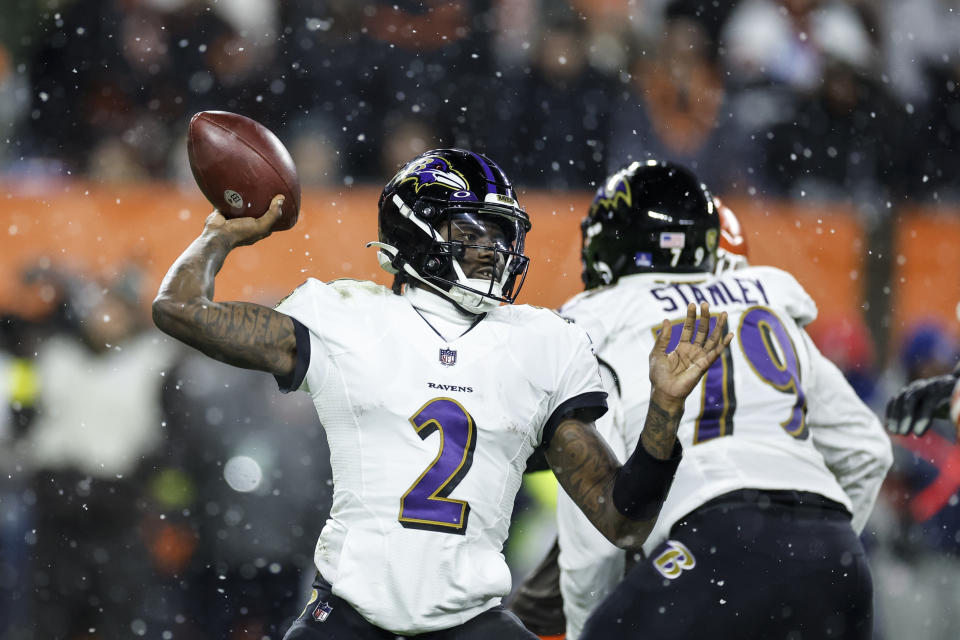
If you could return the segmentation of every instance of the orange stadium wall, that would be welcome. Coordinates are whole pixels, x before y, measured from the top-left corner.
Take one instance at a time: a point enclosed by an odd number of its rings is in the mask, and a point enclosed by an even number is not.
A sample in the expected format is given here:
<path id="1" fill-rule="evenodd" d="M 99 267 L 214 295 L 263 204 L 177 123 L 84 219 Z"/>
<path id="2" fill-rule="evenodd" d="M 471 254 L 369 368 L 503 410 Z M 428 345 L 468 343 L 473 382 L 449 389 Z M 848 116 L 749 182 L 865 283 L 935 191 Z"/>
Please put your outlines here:
<path id="1" fill-rule="evenodd" d="M 146 270 L 145 297 L 151 298 L 168 266 L 197 234 L 210 207 L 195 188 L 161 184 L 116 187 L 69 181 L 0 185 L 5 200 L 0 225 L 0 264 L 6 277 L 0 280 L 0 310 L 29 316 L 41 313 L 47 303 L 40 288 L 23 284 L 21 275 L 30 265 L 48 264 L 108 278 L 133 259 Z M 376 237 L 377 188 L 357 187 L 340 190 L 305 191 L 300 221 L 292 230 L 277 233 L 256 246 L 240 248 L 230 256 L 218 281 L 216 298 L 256 300 L 270 305 L 308 277 L 372 279 L 387 284 L 390 278 L 377 267 L 373 251 L 363 245 Z M 863 231 L 852 211 L 841 207 L 815 209 L 745 200 L 729 200 L 747 230 L 752 263 L 779 266 L 793 273 L 818 303 L 823 318 L 859 314 L 863 298 Z M 527 245 L 533 263 L 520 301 L 552 308 L 580 290 L 579 222 L 591 199 L 588 193 L 529 192 L 520 196 L 534 223 Z M 899 250 L 907 256 L 897 282 L 919 284 L 919 288 L 897 287 L 895 321 L 903 324 L 927 312 L 952 314 L 958 295 L 946 297 L 933 285 L 949 267 L 955 290 L 960 273 L 960 255 L 954 251 L 928 252 L 929 246 L 958 246 L 960 222 L 952 220 L 945 233 L 939 217 L 915 216 Z"/>
<path id="2" fill-rule="evenodd" d="M 932 320 L 956 332 L 960 305 L 960 212 L 954 209 L 930 208 L 919 208 L 905 212 L 899 221 L 895 244 L 891 304 L 891 328 L 894 336 L 900 335 L 914 323 Z"/>

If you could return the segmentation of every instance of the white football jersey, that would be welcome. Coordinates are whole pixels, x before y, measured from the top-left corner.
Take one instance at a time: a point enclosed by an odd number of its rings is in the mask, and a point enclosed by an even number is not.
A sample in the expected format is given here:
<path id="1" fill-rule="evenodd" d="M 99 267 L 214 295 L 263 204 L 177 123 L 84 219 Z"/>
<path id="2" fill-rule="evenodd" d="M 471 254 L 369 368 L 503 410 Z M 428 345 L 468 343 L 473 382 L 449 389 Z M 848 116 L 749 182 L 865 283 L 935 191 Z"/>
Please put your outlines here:
<path id="1" fill-rule="evenodd" d="M 627 552 L 613 544 L 597 530 L 582 511 L 565 492 L 559 491 L 557 501 L 560 583 L 567 639 L 576 640 L 594 607 L 612 591 L 624 576 Z M 621 464 L 632 454 L 633 448 L 628 450 L 624 435 L 622 405 L 618 380 L 611 368 L 601 364 L 601 375 L 608 394 L 608 412 L 596 421 L 597 429 Z"/>
<path id="2" fill-rule="evenodd" d="M 853 526 L 859 533 L 865 524 L 892 458 L 890 443 L 876 416 L 861 402 L 838 369 L 819 352 L 802 327 L 816 318 L 815 303 L 790 274 L 771 267 L 749 267 L 723 274 L 640 274 L 621 277 L 616 285 L 578 294 L 560 312 L 584 327 L 592 338 L 597 355 L 615 370 L 622 393 L 622 420 L 613 411 L 597 424 L 620 456 L 633 451 L 643 427 L 650 397 L 648 357 L 664 318 L 672 321 L 670 350 L 677 344 L 688 304 L 709 301 L 712 315 L 728 312 L 728 329 L 735 339 L 688 397 L 678 435 L 684 454 L 659 518 L 643 549 L 649 553 L 668 537 L 671 527 L 682 517 L 713 498 L 741 488 L 816 492 L 845 506 L 853 513 Z M 596 565 L 586 571 L 587 550 L 563 550 L 564 537 L 576 541 L 592 536 L 568 504 L 558 506 L 561 547 L 561 585 L 565 601 L 570 597 L 573 609 L 588 610 L 599 601 L 593 594 L 610 591 L 623 561 L 609 547 L 597 546 Z"/>
<path id="3" fill-rule="evenodd" d="M 329 442 L 334 488 L 332 510 L 316 546 L 315 563 L 335 594 L 349 602 L 371 623 L 396 633 L 413 634 L 454 627 L 496 605 L 511 589 L 510 573 L 501 552 L 526 461 L 567 407 L 580 407 L 602 413 L 606 405 L 596 363 L 585 331 L 548 310 L 524 306 L 499 306 L 459 338 L 444 340 L 404 297 L 371 282 L 343 280 L 327 284 L 311 279 L 282 301 L 277 310 L 295 318 L 310 331 L 310 358 L 302 389 L 311 394 Z"/>

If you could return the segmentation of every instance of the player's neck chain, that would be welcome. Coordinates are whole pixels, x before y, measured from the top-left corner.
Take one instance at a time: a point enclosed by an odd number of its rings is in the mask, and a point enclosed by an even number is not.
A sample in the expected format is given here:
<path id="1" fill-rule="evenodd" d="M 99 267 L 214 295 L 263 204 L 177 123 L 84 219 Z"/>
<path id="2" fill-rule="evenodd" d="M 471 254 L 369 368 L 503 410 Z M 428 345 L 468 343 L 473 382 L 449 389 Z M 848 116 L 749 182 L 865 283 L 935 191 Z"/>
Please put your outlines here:
<path id="1" fill-rule="evenodd" d="M 486 315 L 486 313 L 478 314 L 470 324 L 463 332 L 451 339 L 449 339 L 440 332 L 419 309 L 411 305 L 411 307 L 423 320 L 440 338 L 446 342 L 452 342 L 465 335 L 475 328 Z"/>

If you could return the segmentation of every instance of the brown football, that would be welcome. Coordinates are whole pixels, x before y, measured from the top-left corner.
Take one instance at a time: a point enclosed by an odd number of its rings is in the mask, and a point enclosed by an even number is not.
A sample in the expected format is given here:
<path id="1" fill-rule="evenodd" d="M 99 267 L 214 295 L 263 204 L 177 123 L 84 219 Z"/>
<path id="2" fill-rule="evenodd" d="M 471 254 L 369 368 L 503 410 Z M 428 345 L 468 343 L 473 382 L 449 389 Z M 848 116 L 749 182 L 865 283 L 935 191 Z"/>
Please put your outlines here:
<path id="1" fill-rule="evenodd" d="M 207 199 L 227 218 L 259 217 L 265 214 L 274 195 L 283 194 L 285 198 L 281 216 L 274 225 L 273 230 L 290 229 L 297 222 L 301 198 L 300 184 L 294 163 L 288 151 L 276 136 L 260 123 L 241 115 L 222 111 L 204 111 L 193 115 L 188 128 L 188 153 L 190 165 L 196 182 Z"/>

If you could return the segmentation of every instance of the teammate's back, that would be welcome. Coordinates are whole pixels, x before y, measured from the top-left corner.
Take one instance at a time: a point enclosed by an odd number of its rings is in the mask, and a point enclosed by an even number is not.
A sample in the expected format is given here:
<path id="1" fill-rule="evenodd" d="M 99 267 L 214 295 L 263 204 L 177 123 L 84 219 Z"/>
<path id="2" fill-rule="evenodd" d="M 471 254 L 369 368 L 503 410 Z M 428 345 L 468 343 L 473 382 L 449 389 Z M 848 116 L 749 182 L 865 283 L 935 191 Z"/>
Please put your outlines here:
<path id="1" fill-rule="evenodd" d="M 570 638 L 653 637 L 662 639 L 696 637 L 707 627 L 714 638 L 839 637 L 865 639 L 871 634 L 872 590 L 869 567 L 857 535 L 865 523 L 891 459 L 890 445 L 876 417 L 858 398 L 837 368 L 821 355 L 802 327 L 816 318 L 816 304 L 790 274 L 771 267 L 745 267 L 715 275 L 720 234 L 719 208 L 709 190 L 686 169 L 669 163 L 634 163 L 611 175 L 599 190 L 582 225 L 584 291 L 560 310 L 588 330 L 599 358 L 614 372 L 621 406 L 597 426 L 617 453 L 625 451 L 640 437 L 637 418 L 656 408 L 645 382 L 651 370 L 643 352 L 666 330 L 673 345 L 681 340 L 679 321 L 688 305 L 705 303 L 727 314 L 732 347 L 713 363 L 686 401 L 677 435 L 684 454 L 656 524 L 643 547 L 647 557 L 623 575 L 623 556 L 597 539 L 565 498 L 558 498 L 561 585 Z"/>
<path id="2" fill-rule="evenodd" d="M 851 394 L 842 392 L 846 384 L 837 368 L 821 355 L 802 327 L 816 318 L 816 304 L 791 275 L 773 267 L 750 267 L 721 275 L 652 273 L 621 276 L 616 285 L 582 293 L 563 307 L 562 313 L 586 328 L 593 339 L 596 353 L 614 369 L 624 392 L 622 436 L 626 447 L 638 437 L 637 418 L 646 414 L 650 396 L 644 392 L 648 369 L 645 356 L 660 330 L 660 318 L 675 316 L 680 323 L 687 303 L 706 300 L 714 307 L 727 312 L 729 330 L 735 333 L 732 347 L 709 371 L 688 400 L 678 436 L 684 448 L 684 459 L 655 529 L 645 546 L 648 551 L 664 540 L 671 526 L 682 516 L 715 497 L 741 488 L 807 491 L 823 495 L 857 514 L 856 527 L 861 528 L 875 495 L 863 495 L 856 510 L 830 467 L 839 462 L 815 446 L 825 437 L 817 428 L 841 421 L 873 431 L 877 418 Z M 850 438 L 843 451 L 866 446 L 863 456 L 884 454 L 868 450 L 885 444 L 883 440 Z M 679 324 L 673 323 L 672 345 L 679 339 Z"/>

